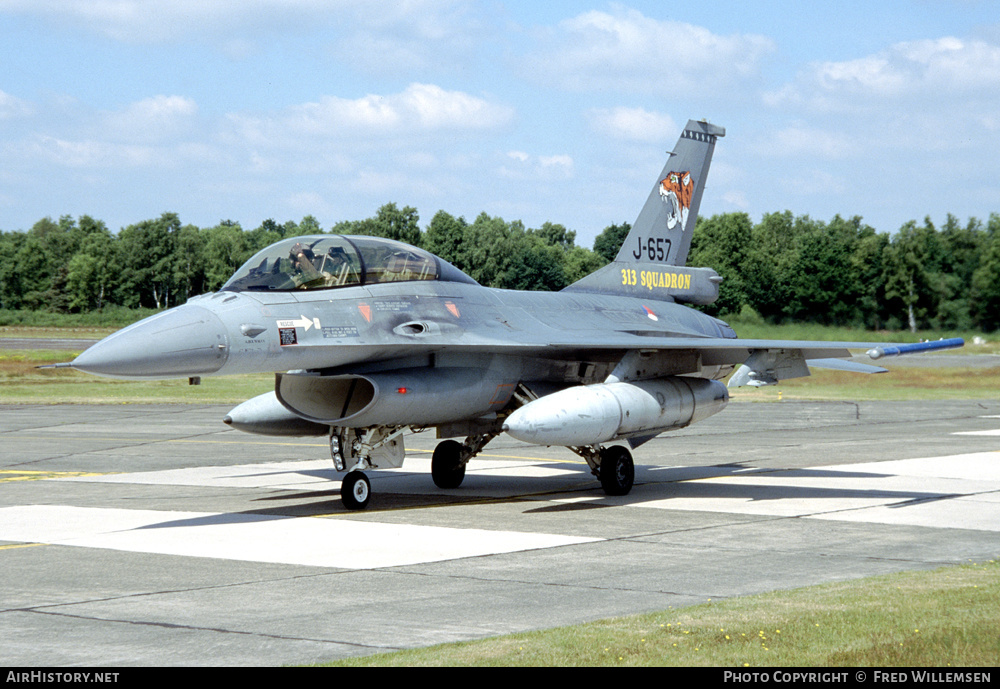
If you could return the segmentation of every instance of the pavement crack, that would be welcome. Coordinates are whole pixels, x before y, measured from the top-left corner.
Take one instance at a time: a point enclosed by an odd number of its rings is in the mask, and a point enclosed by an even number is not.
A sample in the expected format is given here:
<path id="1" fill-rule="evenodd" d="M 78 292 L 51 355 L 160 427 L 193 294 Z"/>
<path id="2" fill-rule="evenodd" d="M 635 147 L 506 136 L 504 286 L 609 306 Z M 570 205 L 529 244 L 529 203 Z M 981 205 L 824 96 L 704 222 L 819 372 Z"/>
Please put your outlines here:
<path id="1" fill-rule="evenodd" d="M 217 627 L 213 627 L 165 622 L 150 620 L 131 620 L 75 614 L 71 613 L 51 610 L 30 609 L 21 611 L 37 614 L 94 622 L 107 623 L 180 630 L 236 635 L 287 641 L 307 642 L 336 645 L 375 651 L 400 651 L 403 647 L 359 643 L 354 641 L 348 641 L 301 636 L 295 636 L 257 631 L 250 631 Z"/>

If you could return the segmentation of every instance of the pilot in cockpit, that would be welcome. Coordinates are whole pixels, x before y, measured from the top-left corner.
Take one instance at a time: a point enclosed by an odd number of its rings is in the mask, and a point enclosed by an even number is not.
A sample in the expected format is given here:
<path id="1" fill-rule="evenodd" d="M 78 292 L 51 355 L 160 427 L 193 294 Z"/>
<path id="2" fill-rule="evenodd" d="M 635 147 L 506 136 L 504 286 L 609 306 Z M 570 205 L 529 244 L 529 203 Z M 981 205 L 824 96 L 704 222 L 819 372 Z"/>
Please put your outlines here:
<path id="1" fill-rule="evenodd" d="M 334 287 L 357 283 L 359 278 L 356 273 L 351 270 L 350 261 L 347 254 L 343 248 L 335 246 L 331 248 L 325 254 L 317 255 L 310 247 L 297 242 L 290 251 L 290 257 L 294 270 L 292 278 L 299 289 L 310 289 L 326 287 Z"/>
<path id="2" fill-rule="evenodd" d="M 322 275 L 316 267 L 314 263 L 315 255 L 311 248 L 301 243 L 296 243 L 290 250 L 289 257 L 292 262 L 293 270 L 292 278 L 295 282 L 296 286 L 300 288 L 306 288 L 316 281 L 322 279 Z"/>
<path id="3" fill-rule="evenodd" d="M 342 286 L 349 283 L 357 282 L 358 278 L 351 269 L 350 262 L 347 254 L 343 248 L 335 246 L 328 250 L 327 254 L 323 258 L 319 267 L 326 279 L 326 286 Z"/>

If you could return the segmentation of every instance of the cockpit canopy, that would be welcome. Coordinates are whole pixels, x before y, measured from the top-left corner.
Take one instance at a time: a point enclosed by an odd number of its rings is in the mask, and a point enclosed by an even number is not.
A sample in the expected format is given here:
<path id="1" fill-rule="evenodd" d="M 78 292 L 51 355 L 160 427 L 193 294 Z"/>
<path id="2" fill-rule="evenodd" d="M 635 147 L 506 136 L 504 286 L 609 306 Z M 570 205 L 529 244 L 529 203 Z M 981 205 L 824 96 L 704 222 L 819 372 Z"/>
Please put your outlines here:
<path id="1" fill-rule="evenodd" d="M 427 252 L 397 241 L 377 237 L 330 235 L 315 235 L 287 239 L 274 244 L 259 252 L 246 262 L 221 289 L 231 291 L 287 291 L 327 289 L 392 282 L 436 280 L 477 284 L 474 280 L 446 262 Z"/>

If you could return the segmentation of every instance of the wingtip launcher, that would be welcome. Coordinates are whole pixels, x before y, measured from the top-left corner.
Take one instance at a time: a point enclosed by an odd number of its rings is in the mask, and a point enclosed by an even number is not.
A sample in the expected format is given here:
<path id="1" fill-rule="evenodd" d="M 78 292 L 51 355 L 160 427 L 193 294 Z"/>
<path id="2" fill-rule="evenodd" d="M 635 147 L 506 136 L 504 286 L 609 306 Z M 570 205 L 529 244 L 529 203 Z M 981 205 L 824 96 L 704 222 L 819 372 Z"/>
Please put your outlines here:
<path id="1" fill-rule="evenodd" d="M 963 338 L 951 338 L 932 341 L 908 344 L 876 347 L 868 350 L 867 353 L 870 358 L 875 360 L 883 358 L 915 353 L 930 352 L 964 347 L 965 342 Z"/>

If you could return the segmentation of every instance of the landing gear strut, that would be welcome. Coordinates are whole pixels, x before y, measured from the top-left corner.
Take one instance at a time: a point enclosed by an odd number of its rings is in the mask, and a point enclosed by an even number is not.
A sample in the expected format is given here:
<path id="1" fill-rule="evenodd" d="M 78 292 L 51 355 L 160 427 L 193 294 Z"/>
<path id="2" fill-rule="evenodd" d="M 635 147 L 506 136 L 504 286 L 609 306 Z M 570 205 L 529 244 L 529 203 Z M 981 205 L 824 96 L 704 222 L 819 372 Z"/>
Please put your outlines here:
<path id="1" fill-rule="evenodd" d="M 402 465 L 404 454 L 402 435 L 410 427 L 374 427 L 362 429 L 331 427 L 330 436 L 330 445 L 331 455 L 337 471 L 349 470 L 342 481 L 341 498 L 345 508 L 352 511 L 365 509 L 368 505 L 371 497 L 371 488 L 370 481 L 364 473 L 364 469 L 383 468 L 397 468 Z"/>
<path id="2" fill-rule="evenodd" d="M 628 495 L 634 484 L 634 464 L 631 454 L 627 448 L 620 446 L 611 446 L 604 448 L 598 445 L 574 446 L 568 448 L 585 459 L 590 467 L 593 474 L 599 479 L 606 494 L 612 496 Z"/>

